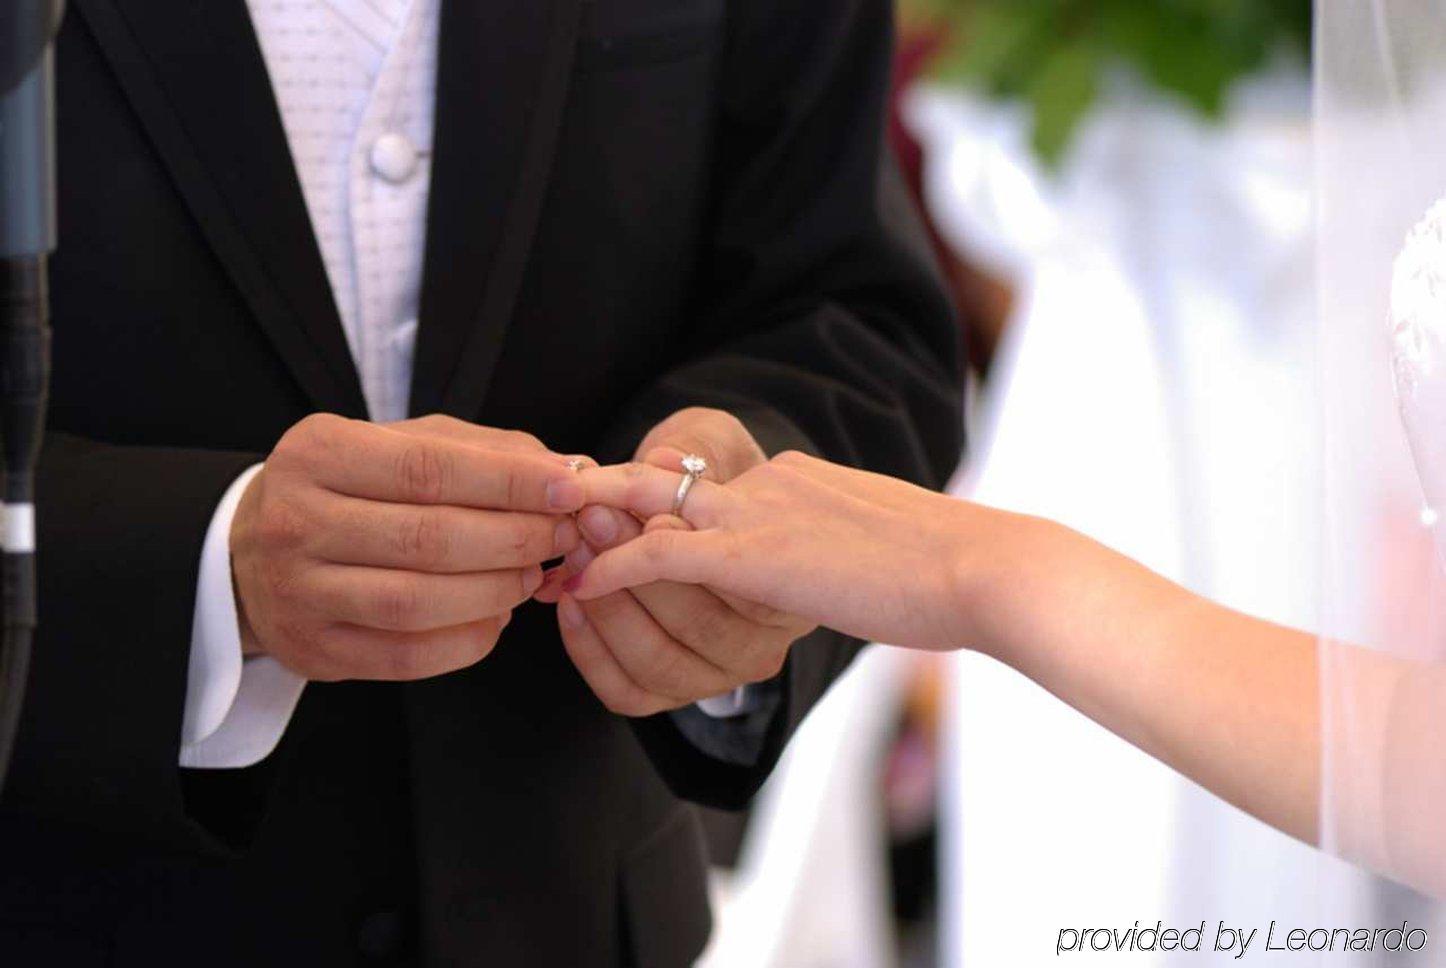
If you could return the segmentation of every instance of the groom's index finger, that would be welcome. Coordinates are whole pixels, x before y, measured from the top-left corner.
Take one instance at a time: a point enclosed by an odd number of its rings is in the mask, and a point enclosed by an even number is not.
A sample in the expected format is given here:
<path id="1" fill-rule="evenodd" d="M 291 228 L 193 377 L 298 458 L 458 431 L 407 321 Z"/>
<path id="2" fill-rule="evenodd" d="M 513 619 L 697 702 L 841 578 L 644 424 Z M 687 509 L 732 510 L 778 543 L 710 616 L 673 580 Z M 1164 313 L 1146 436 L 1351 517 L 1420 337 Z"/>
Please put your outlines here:
<path id="1" fill-rule="evenodd" d="M 586 504 L 600 504 L 628 511 L 642 518 L 674 513 L 673 505 L 684 475 L 640 462 L 585 469 L 577 477 L 584 487 Z M 679 515 L 697 528 L 708 528 L 715 525 L 726 498 L 726 490 L 705 478 L 695 481 Z"/>
<path id="2" fill-rule="evenodd" d="M 365 424 L 371 432 L 352 433 L 325 446 L 325 457 L 317 463 L 318 482 L 335 491 L 357 497 L 411 504 L 442 504 L 499 510 L 564 513 L 581 509 L 585 492 L 575 471 L 551 454 L 481 447 L 458 439 L 407 434 Z"/>

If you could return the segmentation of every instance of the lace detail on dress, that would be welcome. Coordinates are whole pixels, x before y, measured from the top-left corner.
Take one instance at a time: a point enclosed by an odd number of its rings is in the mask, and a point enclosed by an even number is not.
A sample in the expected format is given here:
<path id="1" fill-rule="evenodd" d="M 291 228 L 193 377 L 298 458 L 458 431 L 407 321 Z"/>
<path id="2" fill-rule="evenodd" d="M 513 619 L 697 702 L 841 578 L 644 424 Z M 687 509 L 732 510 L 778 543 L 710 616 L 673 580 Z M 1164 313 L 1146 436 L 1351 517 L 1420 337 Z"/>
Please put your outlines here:
<path id="1" fill-rule="evenodd" d="M 1435 534 L 1439 558 L 1446 564 L 1446 537 L 1437 526 L 1446 503 L 1446 198 L 1436 202 L 1409 233 L 1394 264 L 1390 304 L 1391 366 L 1397 401 L 1420 481 L 1425 502 L 1420 521 Z"/>

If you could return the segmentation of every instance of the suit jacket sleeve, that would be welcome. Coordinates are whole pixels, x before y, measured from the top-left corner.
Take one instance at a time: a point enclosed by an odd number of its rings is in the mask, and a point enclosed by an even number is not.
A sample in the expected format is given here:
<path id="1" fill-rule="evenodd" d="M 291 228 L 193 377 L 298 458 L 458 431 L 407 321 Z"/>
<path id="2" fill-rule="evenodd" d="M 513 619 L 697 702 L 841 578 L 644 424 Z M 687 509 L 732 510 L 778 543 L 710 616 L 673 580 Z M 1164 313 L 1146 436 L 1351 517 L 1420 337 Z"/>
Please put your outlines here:
<path id="1" fill-rule="evenodd" d="M 42 450 L 38 484 L 38 626 L 17 749 L 3 801 L 5 812 L 116 832 L 186 849 L 216 845 L 189 808 L 177 762 L 200 553 L 213 510 L 230 483 L 260 456 L 248 453 L 106 445 L 62 433 L 50 433 Z"/>
<path id="2" fill-rule="evenodd" d="M 959 336 L 910 202 L 882 144 L 890 70 L 892 20 L 889 0 L 849 0 L 837 3 L 751 1 L 730 5 L 719 111 L 713 210 L 690 345 L 626 411 L 600 453 L 610 459 L 626 458 L 653 424 L 680 408 L 698 405 L 728 409 L 748 426 L 768 453 L 796 449 L 936 487 L 945 483 L 963 446 Z M 858 651 L 859 644 L 822 631 L 795 646 L 780 681 L 781 697 L 757 761 L 749 765 L 723 763 L 696 749 L 665 715 L 637 722 L 638 735 L 677 794 L 710 805 L 740 808 L 762 784 L 801 718 Z"/>

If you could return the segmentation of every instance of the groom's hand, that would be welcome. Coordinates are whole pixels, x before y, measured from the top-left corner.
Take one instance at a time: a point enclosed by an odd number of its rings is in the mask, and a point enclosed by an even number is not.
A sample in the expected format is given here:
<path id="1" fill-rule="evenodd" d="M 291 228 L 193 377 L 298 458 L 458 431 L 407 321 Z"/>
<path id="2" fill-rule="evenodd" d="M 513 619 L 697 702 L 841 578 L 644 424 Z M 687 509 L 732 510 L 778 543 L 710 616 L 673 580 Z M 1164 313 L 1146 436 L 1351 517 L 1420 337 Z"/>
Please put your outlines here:
<path id="1" fill-rule="evenodd" d="M 429 417 L 385 426 L 320 414 L 301 421 L 282 438 L 244 494 L 232 524 L 230 544 L 243 648 L 270 655 L 309 679 L 416 680 L 452 671 L 476 662 L 491 650 L 515 606 L 527 600 L 542 583 L 540 563 L 573 550 L 579 538 L 569 513 L 579 509 L 584 494 L 566 458 L 549 452 L 531 435 L 476 426 L 444 417 Z"/>
<path id="2" fill-rule="evenodd" d="M 709 469 L 706 476 L 717 483 L 725 483 L 753 468 L 767 462 L 768 457 L 739 419 L 725 411 L 709 408 L 695 407 L 679 411 L 655 426 L 638 446 L 634 459 L 672 470 L 679 470 L 679 461 L 684 454 L 697 454 L 707 460 Z"/>
<path id="3" fill-rule="evenodd" d="M 717 594 L 704 587 L 662 582 L 583 603 L 557 591 L 562 574 L 551 580 L 540 598 L 558 597 L 558 622 L 568 655 L 601 701 L 613 712 L 637 718 L 676 708 L 778 675 L 793 643 L 813 630 L 811 623 L 760 605 Z M 699 454 L 709 462 L 708 478 L 723 483 L 766 461 L 766 455 L 739 420 L 723 411 L 693 407 L 673 415 L 653 429 L 638 448 L 638 461 L 678 471 L 683 454 Z M 644 526 L 626 512 L 595 506 L 584 509 L 577 520 L 586 543 L 570 555 L 566 573 L 581 570 L 596 553 L 636 538 Z M 688 526 L 677 518 L 658 518 L 647 524 L 648 529 Z"/>

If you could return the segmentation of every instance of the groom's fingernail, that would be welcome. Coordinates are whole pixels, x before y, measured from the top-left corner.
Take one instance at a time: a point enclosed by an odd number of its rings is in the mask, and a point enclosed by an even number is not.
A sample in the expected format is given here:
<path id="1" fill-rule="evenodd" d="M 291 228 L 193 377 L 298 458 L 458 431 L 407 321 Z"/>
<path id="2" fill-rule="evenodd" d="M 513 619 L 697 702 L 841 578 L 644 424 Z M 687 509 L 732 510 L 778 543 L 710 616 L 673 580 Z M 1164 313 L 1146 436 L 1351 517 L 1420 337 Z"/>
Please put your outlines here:
<path id="1" fill-rule="evenodd" d="M 533 595 L 534 599 L 543 603 L 555 603 L 561 590 L 561 585 L 565 572 L 560 567 L 545 571 L 542 585 Z"/>
<path id="2" fill-rule="evenodd" d="M 524 571 L 522 577 L 523 592 L 526 596 L 530 596 L 542 586 L 544 579 L 544 571 L 540 565 L 534 565 Z"/>
<path id="3" fill-rule="evenodd" d="M 585 496 L 583 487 L 577 480 L 570 478 L 563 478 L 551 482 L 547 485 L 546 494 L 549 507 L 554 510 L 565 511 L 576 510 L 581 507 Z"/>
<path id="4" fill-rule="evenodd" d="M 593 561 L 596 556 L 589 546 L 585 544 L 581 544 L 565 556 L 565 562 L 572 572 L 577 573 L 581 572 Z"/>
<path id="5" fill-rule="evenodd" d="M 564 517 L 558 523 L 555 528 L 554 555 L 558 556 L 565 555 L 572 551 L 579 545 L 579 530 L 572 518 Z"/>
<path id="6" fill-rule="evenodd" d="M 573 598 L 562 598 L 558 604 L 558 612 L 560 621 L 569 629 L 580 629 L 586 625 L 587 619 L 580 605 Z"/>
<path id="7" fill-rule="evenodd" d="M 618 538 L 618 524 L 612 512 L 606 508 L 594 506 L 584 510 L 578 517 L 579 526 L 590 544 L 596 547 L 608 547 Z"/>

